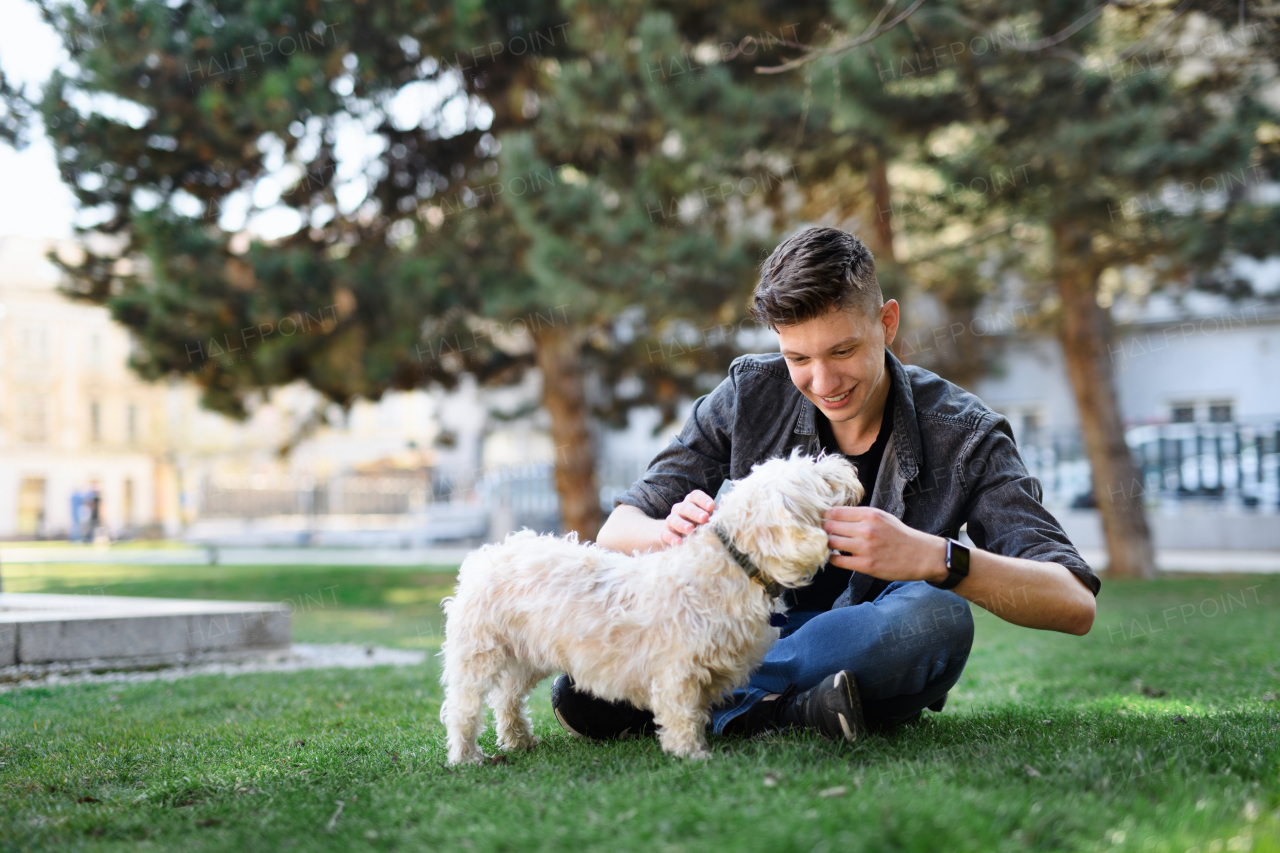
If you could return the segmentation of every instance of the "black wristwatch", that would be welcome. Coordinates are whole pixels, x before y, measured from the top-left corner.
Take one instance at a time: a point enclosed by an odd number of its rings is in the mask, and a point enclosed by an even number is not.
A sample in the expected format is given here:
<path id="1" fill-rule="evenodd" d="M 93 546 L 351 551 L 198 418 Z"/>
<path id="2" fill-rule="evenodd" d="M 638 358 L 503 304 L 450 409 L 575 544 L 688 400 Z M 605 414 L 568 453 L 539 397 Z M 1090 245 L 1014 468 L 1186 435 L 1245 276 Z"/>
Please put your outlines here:
<path id="1" fill-rule="evenodd" d="M 969 574 L 970 560 L 970 553 L 969 548 L 956 540 L 948 538 L 946 542 L 945 564 L 949 574 L 946 579 L 940 582 L 926 581 L 931 585 L 937 588 L 947 590 L 951 589 L 960 583 Z"/>

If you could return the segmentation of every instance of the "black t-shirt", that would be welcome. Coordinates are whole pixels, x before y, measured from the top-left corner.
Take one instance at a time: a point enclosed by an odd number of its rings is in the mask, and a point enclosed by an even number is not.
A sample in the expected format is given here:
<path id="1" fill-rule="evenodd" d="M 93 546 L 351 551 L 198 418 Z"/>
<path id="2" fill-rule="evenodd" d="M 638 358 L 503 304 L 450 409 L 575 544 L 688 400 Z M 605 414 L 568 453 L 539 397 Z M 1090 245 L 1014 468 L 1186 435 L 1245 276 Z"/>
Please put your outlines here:
<path id="1" fill-rule="evenodd" d="M 818 435 L 821 446 L 830 454 L 841 454 L 856 466 L 859 479 L 865 491 L 860 506 L 869 505 L 884 452 L 892 431 L 894 401 L 892 375 L 886 372 L 890 382 L 890 387 L 877 437 L 868 451 L 860 455 L 842 454 L 828 419 L 819 409 L 816 413 Z M 790 611 L 827 611 L 848 586 L 851 574 L 849 570 L 836 567 L 828 563 L 818 573 L 811 584 L 805 587 L 784 592 L 783 599 Z M 872 600 L 887 586 L 887 582 L 876 579 L 861 600 Z"/>

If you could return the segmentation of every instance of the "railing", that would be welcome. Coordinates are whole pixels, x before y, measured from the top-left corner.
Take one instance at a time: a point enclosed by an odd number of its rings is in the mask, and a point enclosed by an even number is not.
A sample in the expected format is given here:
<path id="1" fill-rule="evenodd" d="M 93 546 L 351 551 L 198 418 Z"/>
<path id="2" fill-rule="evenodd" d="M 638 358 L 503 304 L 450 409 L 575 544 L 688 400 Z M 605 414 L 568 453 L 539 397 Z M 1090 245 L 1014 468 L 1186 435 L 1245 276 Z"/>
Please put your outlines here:
<path id="1" fill-rule="evenodd" d="M 201 490 L 200 516 L 208 518 L 249 518 L 269 516 L 348 514 L 405 514 L 426 504 L 430 485 L 425 476 L 415 472 L 405 474 L 366 476 L 343 475 L 325 479 L 288 475 L 206 479 Z"/>
<path id="2" fill-rule="evenodd" d="M 1141 473 L 1141 484 L 1115 485 L 1115 490 L 1140 491 L 1147 504 L 1200 502 L 1251 509 L 1275 510 L 1280 504 L 1280 425 L 1273 423 L 1173 423 L 1133 427 L 1126 431 L 1126 439 Z M 1090 468 L 1078 433 L 1046 438 L 1039 435 L 1023 436 L 1019 448 L 1030 472 L 1043 482 L 1047 503 L 1086 506 L 1091 504 Z"/>
<path id="3" fill-rule="evenodd" d="M 1245 506 L 1277 505 L 1280 492 L 1280 424 L 1214 423 L 1184 423 L 1141 427 L 1130 430 L 1126 437 L 1140 462 L 1148 488 L 1164 496 L 1180 499 L 1203 498 L 1218 500 L 1237 500 Z"/>
<path id="4" fill-rule="evenodd" d="M 560 503 L 554 480 L 554 466 L 550 463 L 535 463 L 526 465 L 503 467 L 486 473 L 477 484 L 477 491 L 483 503 L 498 517 L 494 526 L 511 530 L 525 527 L 542 532 L 558 532 L 560 528 Z"/>
<path id="5" fill-rule="evenodd" d="M 1124 488 L 1141 488 L 1143 500 L 1150 505 L 1203 502 L 1219 506 L 1273 512 L 1280 508 L 1280 423 L 1177 423 L 1133 427 L 1125 435 L 1141 473 L 1142 483 Z M 205 518 L 259 518 L 270 516 L 375 515 L 400 516 L 460 503 L 463 495 L 454 486 L 459 476 L 433 470 L 376 475 L 339 475 L 324 480 L 302 477 L 256 477 L 205 481 L 199 515 Z M 556 531 L 560 525 L 560 505 L 550 462 L 490 469 L 467 491 L 487 513 L 496 514 L 495 526 L 517 529 L 524 526 L 543 531 Z M 1047 505 L 1087 507 L 1093 504 L 1090 468 L 1079 434 L 1037 432 L 1019 437 L 1019 449 L 1031 474 L 1042 481 Z M 623 492 L 644 473 L 646 462 L 630 458 L 602 460 L 597 469 L 601 507 L 607 513 L 612 510 L 614 495 Z"/>

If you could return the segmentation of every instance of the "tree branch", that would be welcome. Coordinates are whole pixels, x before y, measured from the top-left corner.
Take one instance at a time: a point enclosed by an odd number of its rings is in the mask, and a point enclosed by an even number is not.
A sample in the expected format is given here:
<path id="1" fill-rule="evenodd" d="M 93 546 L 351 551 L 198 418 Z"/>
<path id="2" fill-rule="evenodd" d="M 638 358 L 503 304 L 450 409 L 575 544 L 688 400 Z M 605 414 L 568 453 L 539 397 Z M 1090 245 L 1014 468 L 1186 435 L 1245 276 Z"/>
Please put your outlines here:
<path id="1" fill-rule="evenodd" d="M 823 57 L 843 53 L 870 41 L 900 24 L 922 5 L 925 0 L 917 0 L 906 10 L 888 23 L 877 28 L 875 24 L 882 19 L 896 0 L 890 0 L 864 34 L 840 44 L 821 49 L 811 50 L 805 55 L 778 66 L 758 67 L 754 71 L 761 74 L 775 74 L 784 72 Z"/>

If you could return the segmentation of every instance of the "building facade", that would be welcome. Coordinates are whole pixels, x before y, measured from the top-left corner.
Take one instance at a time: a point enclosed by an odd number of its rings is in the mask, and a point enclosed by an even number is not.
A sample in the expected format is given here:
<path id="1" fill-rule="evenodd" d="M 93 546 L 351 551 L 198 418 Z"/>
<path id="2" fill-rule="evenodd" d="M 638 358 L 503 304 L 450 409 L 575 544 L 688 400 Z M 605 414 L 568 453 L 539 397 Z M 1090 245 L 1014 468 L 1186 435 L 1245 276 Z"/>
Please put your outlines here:
<path id="1" fill-rule="evenodd" d="M 57 291 L 61 273 L 45 256 L 52 249 L 71 257 L 75 247 L 69 243 L 8 236 L 0 239 L 0 398 L 0 538 L 65 536 L 73 530 L 72 495 L 97 492 L 100 524 L 117 532 L 135 531 L 175 521 L 178 501 L 171 462 L 166 457 L 165 388 L 140 381 L 126 366 L 131 346 L 129 335 L 100 307 L 74 303 Z"/>
<path id="2" fill-rule="evenodd" d="M 1280 420 L 1280 306 L 1260 301 L 1233 303 L 1207 298 L 1179 308 L 1157 304 L 1117 325 L 1109 352 L 1122 414 L 1127 426 L 1169 423 L 1256 423 Z M 1025 333 L 1006 340 L 999 370 L 979 380 L 973 389 L 989 406 L 1010 418 L 1016 434 L 1030 438 L 1034 432 L 1075 432 L 1079 426 L 1078 412 L 1060 344 L 1053 336 Z"/>

